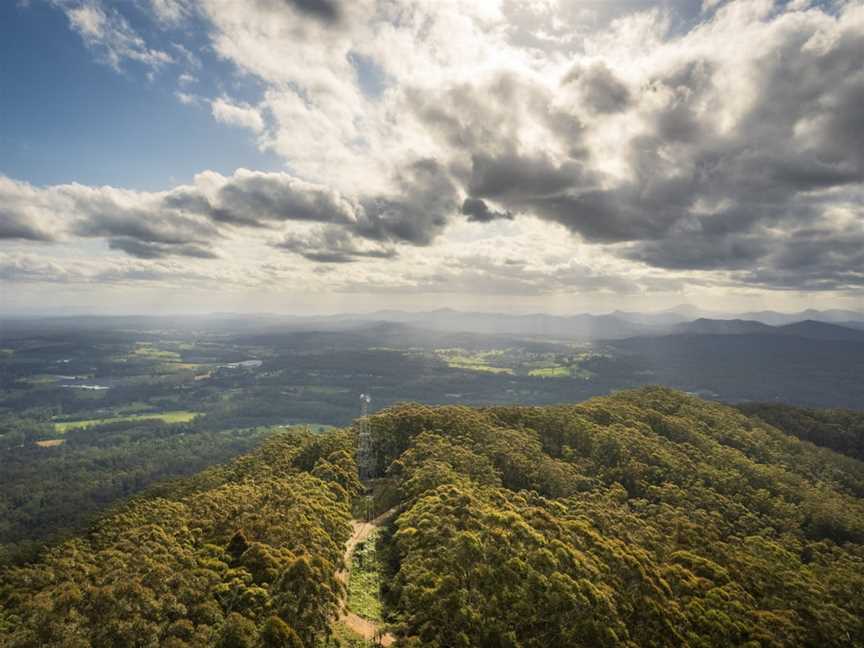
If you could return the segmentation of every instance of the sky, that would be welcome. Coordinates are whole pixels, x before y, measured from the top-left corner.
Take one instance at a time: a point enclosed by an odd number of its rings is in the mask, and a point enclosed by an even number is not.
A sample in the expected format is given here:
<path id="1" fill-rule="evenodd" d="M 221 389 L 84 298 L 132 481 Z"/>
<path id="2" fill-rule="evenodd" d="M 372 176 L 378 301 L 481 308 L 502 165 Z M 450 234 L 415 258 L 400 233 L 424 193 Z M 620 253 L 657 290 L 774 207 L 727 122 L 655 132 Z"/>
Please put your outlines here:
<path id="1" fill-rule="evenodd" d="M 864 308 L 864 0 L 246 0 L 10 0 L 0 3 L 0 312 L 10 314 L 258 312 L 310 314 L 395 308 L 567 313 L 662 309 L 684 303 L 715 310 Z"/>

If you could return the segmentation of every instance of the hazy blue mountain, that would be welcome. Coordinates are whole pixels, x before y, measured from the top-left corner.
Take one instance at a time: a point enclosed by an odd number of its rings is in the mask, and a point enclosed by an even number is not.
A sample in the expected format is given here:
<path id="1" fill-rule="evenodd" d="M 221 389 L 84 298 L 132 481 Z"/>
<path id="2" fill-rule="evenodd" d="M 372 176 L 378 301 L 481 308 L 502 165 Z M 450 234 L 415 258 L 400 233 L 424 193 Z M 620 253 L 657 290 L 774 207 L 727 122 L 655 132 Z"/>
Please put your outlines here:
<path id="1" fill-rule="evenodd" d="M 740 315 L 708 312 L 689 305 L 681 305 L 667 310 L 647 312 L 617 310 L 603 315 L 583 314 L 564 316 L 537 313 L 525 314 L 474 312 L 442 309 L 420 312 L 395 310 L 315 316 L 267 314 L 243 315 L 228 313 L 179 316 L 127 316 L 105 317 L 83 316 L 35 319 L 31 318 L 13 318 L 0 321 L 0 335 L 28 334 L 35 330 L 101 330 L 222 331 L 258 333 L 300 330 L 313 331 L 349 331 L 379 323 L 405 324 L 432 331 L 572 340 L 613 340 L 631 337 L 676 334 L 720 334 L 771 333 L 771 327 L 780 327 L 800 322 L 812 322 L 808 326 L 786 332 L 800 337 L 828 339 L 856 339 L 847 332 L 821 329 L 814 324 L 842 325 L 847 329 L 864 329 L 864 314 L 847 311 L 805 311 L 795 314 L 766 311 Z"/>
<path id="2" fill-rule="evenodd" d="M 785 313 L 774 311 L 763 311 L 743 313 L 739 317 L 743 319 L 754 320 L 775 326 L 779 326 L 809 320 L 828 323 L 841 323 L 849 321 L 864 321 L 864 313 L 854 311 L 834 309 L 823 311 L 812 309 L 794 313 Z"/>
<path id="3" fill-rule="evenodd" d="M 672 334 L 697 334 L 702 335 L 706 334 L 725 335 L 756 334 L 762 333 L 767 334 L 778 333 L 776 328 L 757 321 L 738 319 L 729 320 L 700 318 L 691 322 L 685 322 L 672 327 Z"/>
<path id="4" fill-rule="evenodd" d="M 441 330 L 474 333 L 537 336 L 557 338 L 600 339 L 618 339 L 646 333 L 646 326 L 627 321 L 615 315 L 596 315 L 586 314 L 570 316 L 559 316 L 543 314 L 514 315 L 510 314 L 478 312 L 465 312 L 448 309 L 416 313 L 400 311 L 380 311 L 366 315 L 349 316 L 356 321 L 387 321 L 418 325 L 430 330 Z"/>
<path id="5" fill-rule="evenodd" d="M 776 329 L 782 334 L 811 339 L 854 341 L 864 342 L 864 331 L 857 330 L 843 326 L 811 320 L 807 320 L 779 327 Z"/>
<path id="6" fill-rule="evenodd" d="M 672 386 L 710 398 L 729 402 L 756 401 L 793 403 L 806 406 L 860 408 L 864 400 L 864 338 L 856 340 L 806 338 L 776 330 L 772 334 L 672 335 L 634 338 L 607 342 L 616 352 L 587 364 L 586 368 L 613 384 L 629 385 L 662 384 Z"/>

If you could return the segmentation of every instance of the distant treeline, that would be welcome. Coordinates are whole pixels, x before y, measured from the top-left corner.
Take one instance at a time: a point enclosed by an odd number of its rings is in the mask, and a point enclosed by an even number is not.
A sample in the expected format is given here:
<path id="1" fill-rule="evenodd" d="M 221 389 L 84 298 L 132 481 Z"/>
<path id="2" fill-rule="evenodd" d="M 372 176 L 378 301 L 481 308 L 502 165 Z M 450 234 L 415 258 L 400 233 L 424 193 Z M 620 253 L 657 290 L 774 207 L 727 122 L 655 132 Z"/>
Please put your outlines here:
<path id="1" fill-rule="evenodd" d="M 789 434 L 819 446 L 825 447 L 864 461 L 864 412 L 838 409 L 811 409 L 772 403 L 750 403 L 739 405 L 739 409 L 746 414 L 757 417 Z"/>

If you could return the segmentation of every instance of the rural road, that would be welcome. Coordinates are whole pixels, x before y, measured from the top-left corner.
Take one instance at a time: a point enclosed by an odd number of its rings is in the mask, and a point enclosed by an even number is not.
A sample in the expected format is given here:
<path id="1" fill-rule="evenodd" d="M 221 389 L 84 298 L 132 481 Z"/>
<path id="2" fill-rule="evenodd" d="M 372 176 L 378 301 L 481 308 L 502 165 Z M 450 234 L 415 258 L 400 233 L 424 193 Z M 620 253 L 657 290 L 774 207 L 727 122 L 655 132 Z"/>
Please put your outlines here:
<path id="1" fill-rule="evenodd" d="M 352 560 L 352 555 L 357 545 L 367 539 L 371 533 L 397 511 L 397 506 L 368 521 L 352 520 L 352 535 L 346 543 L 344 558 L 346 569 L 338 573 L 337 577 L 347 588 Z M 378 644 L 385 647 L 393 644 L 395 640 L 391 634 L 387 633 L 382 634 L 378 624 L 363 618 L 347 609 L 347 605 L 343 607 L 339 621 L 368 641 L 378 641 Z"/>

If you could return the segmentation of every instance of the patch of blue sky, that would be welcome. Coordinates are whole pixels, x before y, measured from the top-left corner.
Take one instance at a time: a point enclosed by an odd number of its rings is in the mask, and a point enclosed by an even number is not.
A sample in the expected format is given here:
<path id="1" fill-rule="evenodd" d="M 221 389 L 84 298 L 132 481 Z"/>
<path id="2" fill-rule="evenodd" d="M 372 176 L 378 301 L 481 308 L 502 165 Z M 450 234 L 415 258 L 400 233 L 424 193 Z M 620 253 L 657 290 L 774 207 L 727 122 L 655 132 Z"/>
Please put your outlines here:
<path id="1" fill-rule="evenodd" d="M 250 132 L 214 121 L 207 101 L 184 104 L 175 96 L 178 90 L 207 100 L 224 95 L 234 101 L 257 103 L 263 92 L 260 82 L 212 54 L 202 25 L 188 23 L 183 29 L 160 31 L 145 17 L 129 10 L 124 16 L 151 48 L 168 52 L 176 62 L 153 68 L 124 58 L 120 72 L 98 61 L 98 52 L 88 47 L 70 27 L 65 15 L 46 3 L 0 2 L 0 174 L 39 185 L 75 182 L 91 185 L 110 185 L 143 190 L 158 190 L 190 181 L 196 173 L 209 169 L 228 175 L 239 167 L 266 170 L 284 169 L 284 164 L 273 153 L 261 152 Z M 180 44 L 201 61 L 200 68 L 190 63 L 174 43 Z M 181 84 L 178 79 L 185 73 L 195 79 Z"/>
<path id="2" fill-rule="evenodd" d="M 373 58 L 351 51 L 347 57 L 355 70 L 357 75 L 358 84 L 362 92 L 369 98 L 377 98 L 381 96 L 389 84 L 389 80 L 386 74 L 379 64 Z"/>

